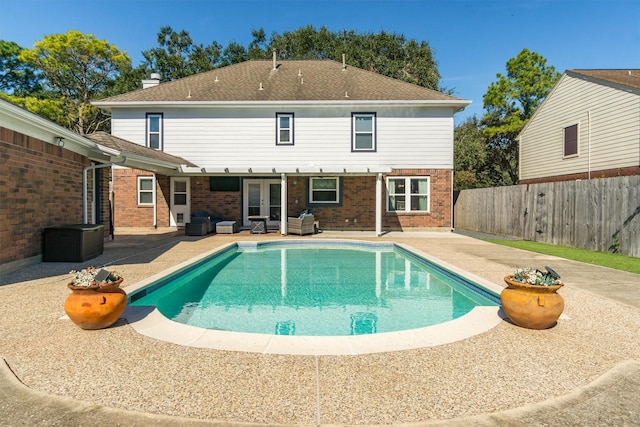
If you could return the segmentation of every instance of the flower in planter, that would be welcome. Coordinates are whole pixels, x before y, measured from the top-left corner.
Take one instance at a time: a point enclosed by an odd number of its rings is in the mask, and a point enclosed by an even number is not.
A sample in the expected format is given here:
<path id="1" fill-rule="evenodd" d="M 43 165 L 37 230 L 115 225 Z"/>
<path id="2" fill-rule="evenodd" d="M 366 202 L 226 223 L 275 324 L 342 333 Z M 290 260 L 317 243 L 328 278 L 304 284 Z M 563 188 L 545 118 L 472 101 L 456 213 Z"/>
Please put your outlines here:
<path id="1" fill-rule="evenodd" d="M 96 284 L 102 286 L 116 281 L 122 278 L 121 274 L 116 271 L 99 270 L 91 266 L 79 271 L 73 270 L 69 273 L 73 275 L 72 285 L 78 287 L 90 287 Z"/>
<path id="2" fill-rule="evenodd" d="M 562 285 L 559 275 L 552 269 L 546 266 L 544 271 L 530 267 L 526 267 L 524 268 L 518 268 L 513 275 L 509 276 L 510 279 L 516 282 L 532 285 L 543 286 L 549 286 Z"/>

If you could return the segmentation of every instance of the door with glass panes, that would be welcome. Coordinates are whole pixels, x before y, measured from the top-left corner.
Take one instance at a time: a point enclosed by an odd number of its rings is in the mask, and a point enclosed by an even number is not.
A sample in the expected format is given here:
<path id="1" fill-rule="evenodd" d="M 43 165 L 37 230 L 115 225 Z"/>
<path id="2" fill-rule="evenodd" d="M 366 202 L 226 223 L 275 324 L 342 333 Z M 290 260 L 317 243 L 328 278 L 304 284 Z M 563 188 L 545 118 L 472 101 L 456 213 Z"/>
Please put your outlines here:
<path id="1" fill-rule="evenodd" d="M 268 217 L 266 225 L 270 228 L 279 228 L 280 223 L 281 201 L 281 184 L 280 180 L 266 179 L 245 179 L 243 187 L 243 227 L 250 227 L 250 223 L 249 216 L 263 216 Z"/>
<path id="2" fill-rule="evenodd" d="M 170 186 L 170 194 L 171 198 L 170 207 L 170 226 L 185 226 L 187 222 L 190 222 L 190 178 L 186 177 L 171 177 Z"/>

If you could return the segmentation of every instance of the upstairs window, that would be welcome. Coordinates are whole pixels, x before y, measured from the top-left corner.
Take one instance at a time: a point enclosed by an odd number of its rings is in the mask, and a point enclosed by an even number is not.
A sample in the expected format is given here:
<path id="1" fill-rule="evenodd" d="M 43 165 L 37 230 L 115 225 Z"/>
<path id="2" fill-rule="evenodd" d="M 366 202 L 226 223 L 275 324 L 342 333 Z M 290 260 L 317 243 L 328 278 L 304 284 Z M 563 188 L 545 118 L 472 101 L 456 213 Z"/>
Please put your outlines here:
<path id="1" fill-rule="evenodd" d="M 150 176 L 138 176 L 138 195 L 137 199 L 138 205 L 153 205 L 154 201 L 154 178 Z"/>
<path id="2" fill-rule="evenodd" d="M 309 203 L 332 204 L 338 204 L 340 195 L 340 180 L 336 177 L 324 177 L 320 178 L 309 178 Z"/>
<path id="3" fill-rule="evenodd" d="M 564 157 L 570 157 L 578 155 L 578 125 L 576 124 L 564 128 Z"/>
<path id="4" fill-rule="evenodd" d="M 163 115 L 160 113 L 147 113 L 146 118 L 146 146 L 153 149 L 159 150 L 163 151 Z"/>
<path id="5" fill-rule="evenodd" d="M 429 212 L 430 181 L 430 177 L 389 177 L 387 181 L 387 191 L 388 195 L 387 206 L 387 211 L 392 212 Z"/>
<path id="6" fill-rule="evenodd" d="M 277 126 L 276 133 L 276 145 L 294 145 L 294 113 L 277 113 L 276 116 Z"/>
<path id="7" fill-rule="evenodd" d="M 352 151 L 376 151 L 376 113 L 352 113 Z"/>

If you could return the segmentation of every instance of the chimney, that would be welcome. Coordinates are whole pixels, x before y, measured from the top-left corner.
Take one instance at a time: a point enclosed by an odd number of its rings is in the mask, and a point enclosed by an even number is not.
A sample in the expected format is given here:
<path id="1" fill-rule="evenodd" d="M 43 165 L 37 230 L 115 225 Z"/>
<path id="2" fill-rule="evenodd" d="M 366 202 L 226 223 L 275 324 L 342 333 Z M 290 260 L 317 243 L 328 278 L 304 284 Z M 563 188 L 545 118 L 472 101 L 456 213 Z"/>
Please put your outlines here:
<path id="1" fill-rule="evenodd" d="M 159 85 L 160 81 L 160 77 L 161 78 L 159 73 L 151 73 L 150 78 L 151 79 L 148 79 L 142 80 L 142 84 L 143 88 L 144 89 L 152 87 Z"/>

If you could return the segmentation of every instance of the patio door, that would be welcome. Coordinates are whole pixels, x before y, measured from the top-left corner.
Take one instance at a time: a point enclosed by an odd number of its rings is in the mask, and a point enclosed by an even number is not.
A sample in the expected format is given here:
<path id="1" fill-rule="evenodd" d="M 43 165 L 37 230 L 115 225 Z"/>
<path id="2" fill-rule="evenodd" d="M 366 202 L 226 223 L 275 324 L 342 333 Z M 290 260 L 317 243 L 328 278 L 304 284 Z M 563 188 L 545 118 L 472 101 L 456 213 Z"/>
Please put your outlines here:
<path id="1" fill-rule="evenodd" d="M 171 199 L 170 206 L 170 225 L 180 227 L 185 226 L 187 222 L 190 222 L 190 178 L 186 177 L 170 177 L 170 195 Z"/>
<path id="2" fill-rule="evenodd" d="M 243 227 L 250 227 L 250 223 L 249 216 L 264 216 L 268 217 L 267 226 L 271 228 L 278 228 L 280 224 L 281 194 L 281 183 L 279 179 L 245 179 L 243 189 Z"/>

